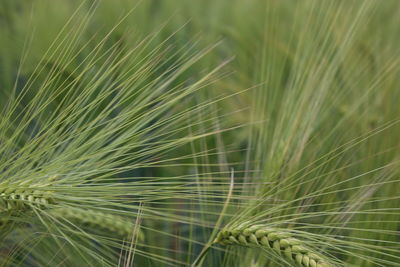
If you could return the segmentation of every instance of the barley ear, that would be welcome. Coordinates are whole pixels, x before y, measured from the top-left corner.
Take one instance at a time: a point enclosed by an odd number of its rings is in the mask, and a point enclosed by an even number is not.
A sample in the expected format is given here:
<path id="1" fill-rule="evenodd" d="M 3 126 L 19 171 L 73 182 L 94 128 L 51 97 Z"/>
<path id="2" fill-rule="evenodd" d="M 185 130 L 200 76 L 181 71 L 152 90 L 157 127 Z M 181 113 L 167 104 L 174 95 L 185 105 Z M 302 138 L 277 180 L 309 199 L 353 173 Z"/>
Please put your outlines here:
<path id="1" fill-rule="evenodd" d="M 0 185 L 0 212 L 8 211 L 12 212 L 15 211 L 19 211 L 28 210 L 34 206 L 39 207 L 47 206 L 49 204 L 54 203 L 54 199 L 52 197 L 52 192 L 41 189 L 39 186 L 35 185 L 33 186 L 20 183 L 22 184 L 4 184 Z"/>
<path id="2" fill-rule="evenodd" d="M 247 223 L 231 228 L 226 228 L 220 231 L 214 242 L 215 244 L 228 245 L 238 245 L 250 247 L 259 247 L 268 250 L 290 262 L 294 265 L 310 267 L 333 267 L 334 265 L 328 262 L 328 261 L 325 257 L 309 248 L 301 240 L 291 237 L 290 233 L 282 229 L 273 228 L 263 225 L 252 225 Z"/>
<path id="3" fill-rule="evenodd" d="M 88 209 L 72 208 L 66 207 L 64 208 L 57 208 L 50 211 L 51 215 L 59 219 L 64 219 L 79 223 L 88 226 L 92 228 L 104 230 L 114 233 L 121 237 L 131 238 L 135 228 L 134 224 L 125 218 L 117 215 L 115 215 L 100 211 Z M 144 235 L 142 231 L 137 231 L 137 238 L 140 242 L 144 240 Z"/>

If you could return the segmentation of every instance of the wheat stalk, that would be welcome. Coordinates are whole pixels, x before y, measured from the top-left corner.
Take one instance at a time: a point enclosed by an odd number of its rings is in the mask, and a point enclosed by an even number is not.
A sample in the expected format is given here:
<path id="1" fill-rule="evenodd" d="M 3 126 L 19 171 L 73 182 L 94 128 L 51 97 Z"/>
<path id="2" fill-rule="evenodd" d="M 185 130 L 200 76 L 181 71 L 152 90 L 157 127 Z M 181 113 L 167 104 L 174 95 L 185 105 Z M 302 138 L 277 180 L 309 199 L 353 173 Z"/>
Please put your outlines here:
<path id="1" fill-rule="evenodd" d="M 291 237 L 289 233 L 281 229 L 277 229 L 262 225 L 252 225 L 248 223 L 244 223 L 237 227 L 230 228 L 226 228 L 220 231 L 213 243 L 224 245 L 237 245 L 259 247 L 273 251 L 277 255 L 285 257 L 290 262 L 300 266 L 315 267 L 331 267 L 334 265 L 329 263 L 323 256 L 315 252 L 311 249 L 305 246 L 304 242 L 298 239 Z"/>
<path id="2" fill-rule="evenodd" d="M 122 237 L 131 237 L 134 232 L 135 228 L 134 224 L 123 217 L 103 212 L 87 209 L 71 208 L 68 207 L 64 208 L 58 208 L 51 210 L 51 214 L 56 217 L 81 223 L 92 228 L 106 230 L 117 234 Z M 138 240 L 143 240 L 144 236 L 141 231 L 137 231 L 136 233 Z"/>

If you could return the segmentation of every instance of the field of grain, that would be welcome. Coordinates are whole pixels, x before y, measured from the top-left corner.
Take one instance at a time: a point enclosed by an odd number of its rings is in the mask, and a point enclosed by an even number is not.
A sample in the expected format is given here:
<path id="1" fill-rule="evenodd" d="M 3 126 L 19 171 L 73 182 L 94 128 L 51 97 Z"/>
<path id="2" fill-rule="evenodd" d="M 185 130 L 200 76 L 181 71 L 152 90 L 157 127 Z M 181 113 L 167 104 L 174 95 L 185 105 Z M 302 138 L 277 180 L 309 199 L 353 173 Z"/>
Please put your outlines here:
<path id="1" fill-rule="evenodd" d="M 134 266 L 249 267 L 299 266 L 316 267 L 347 266 L 351 267 L 400 266 L 400 0 L 137 0 L 0 0 L 0 266 Z"/>

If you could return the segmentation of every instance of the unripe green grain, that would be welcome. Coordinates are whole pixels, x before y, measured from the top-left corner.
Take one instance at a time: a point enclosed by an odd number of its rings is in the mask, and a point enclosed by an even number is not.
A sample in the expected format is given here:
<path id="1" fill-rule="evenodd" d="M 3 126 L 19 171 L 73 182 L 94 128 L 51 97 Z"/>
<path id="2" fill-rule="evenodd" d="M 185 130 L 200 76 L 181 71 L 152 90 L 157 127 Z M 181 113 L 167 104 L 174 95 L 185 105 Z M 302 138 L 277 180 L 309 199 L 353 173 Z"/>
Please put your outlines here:
<path id="1" fill-rule="evenodd" d="M 53 203 L 52 194 L 51 192 L 43 190 L 37 190 L 36 188 L 22 187 L 15 185 L 2 185 L 0 188 L 0 211 L 13 211 L 26 210 L 34 206 L 40 207 L 41 206 L 45 206 L 51 203 Z"/>
<path id="2" fill-rule="evenodd" d="M 222 230 L 214 241 L 215 244 L 228 245 L 239 245 L 253 247 L 258 247 L 272 251 L 277 255 L 283 257 L 288 261 L 295 265 L 310 267 L 330 267 L 335 266 L 329 262 L 321 255 L 315 252 L 304 244 L 305 242 L 295 238 L 291 237 L 290 233 L 282 229 L 277 229 L 262 225 L 253 225 L 246 223 L 237 227 L 229 228 L 229 227 Z"/>
<path id="3" fill-rule="evenodd" d="M 87 209 L 71 208 L 65 207 L 67 208 L 58 208 L 51 210 L 51 214 L 57 218 L 59 218 L 82 224 L 95 229 L 99 229 L 108 231 L 116 234 L 121 237 L 131 238 L 133 233 L 135 229 L 135 224 L 123 217 L 95 210 Z M 143 232 L 137 230 L 138 240 L 144 240 Z"/>

